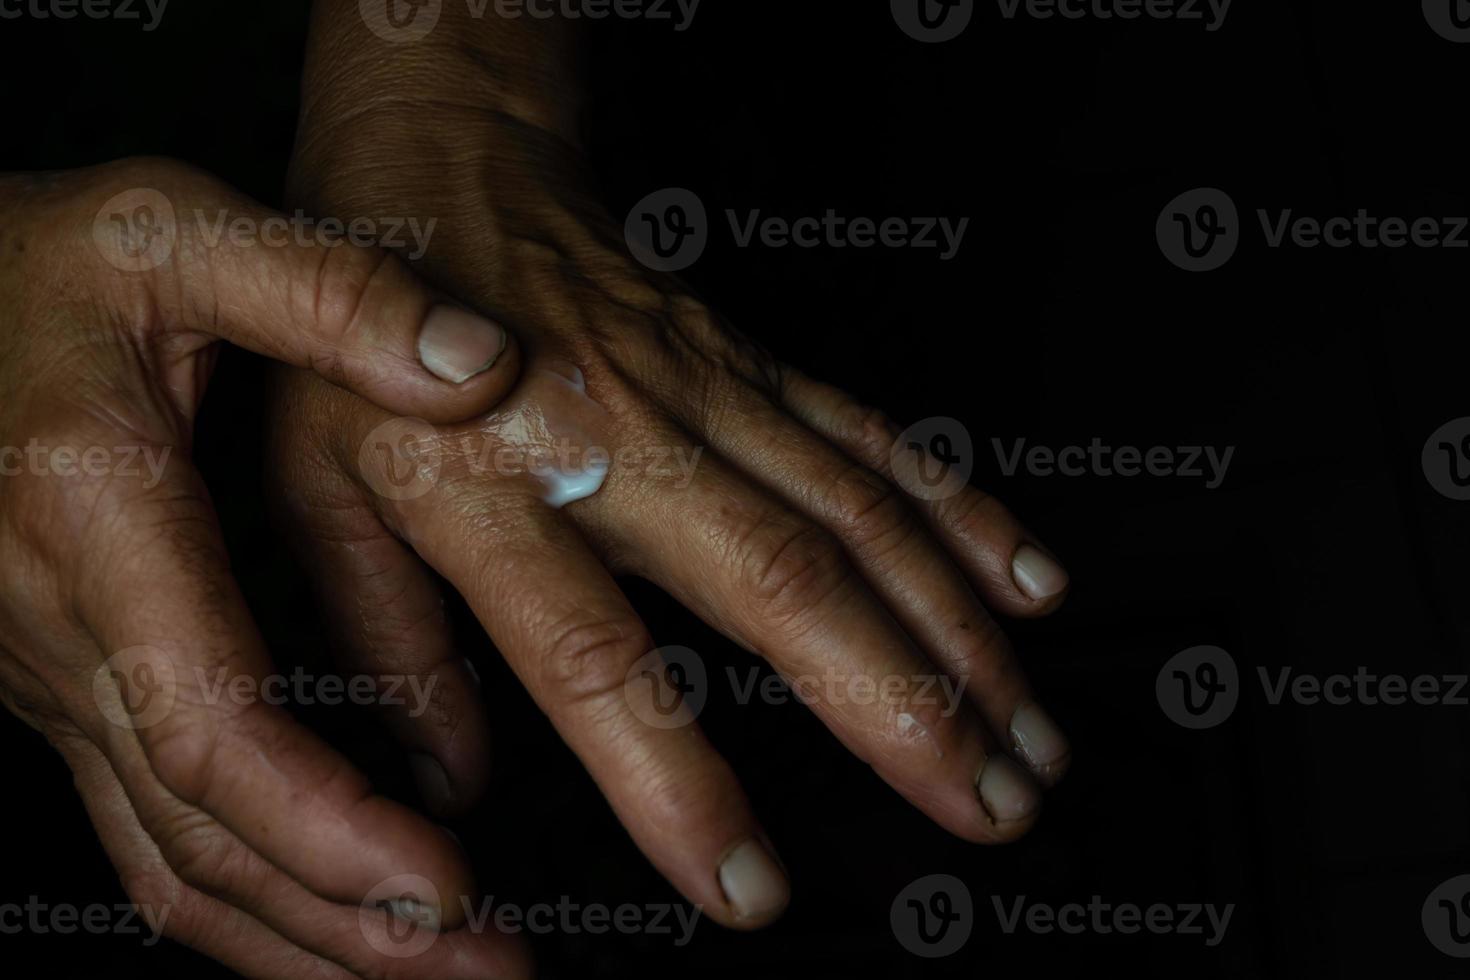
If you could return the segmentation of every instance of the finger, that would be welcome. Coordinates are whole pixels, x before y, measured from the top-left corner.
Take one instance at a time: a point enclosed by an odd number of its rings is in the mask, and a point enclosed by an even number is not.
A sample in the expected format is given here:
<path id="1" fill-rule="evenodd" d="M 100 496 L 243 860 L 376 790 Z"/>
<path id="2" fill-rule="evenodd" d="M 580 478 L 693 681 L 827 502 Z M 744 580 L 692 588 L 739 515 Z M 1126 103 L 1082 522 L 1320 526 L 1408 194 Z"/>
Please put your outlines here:
<path id="1" fill-rule="evenodd" d="M 680 493 L 649 493 L 633 481 L 615 481 L 584 504 L 614 553 L 637 556 L 631 569 L 657 582 L 707 622 L 767 659 L 848 748 L 869 764 L 886 781 L 945 828 L 968 840 L 998 842 L 1020 836 L 1034 821 L 1041 797 L 1033 781 L 1002 753 L 989 732 L 954 689 L 944 690 L 936 673 L 850 565 L 837 538 L 777 502 L 711 453 L 705 453 L 689 487 Z"/>
<path id="2" fill-rule="evenodd" d="M 92 224 L 85 250 L 117 309 L 153 311 L 166 330 L 196 334 L 201 345 L 216 337 L 290 364 L 306 368 L 396 413 L 442 422 L 469 418 L 488 410 L 512 387 L 519 371 L 518 347 L 502 323 L 440 297 L 419 281 L 397 257 L 354 232 L 345 239 L 323 232 L 322 225 L 274 213 L 209 176 L 168 161 L 145 160 L 111 166 L 80 209 Z M 343 216 L 347 229 L 360 217 L 376 230 L 380 216 Z"/>
<path id="3" fill-rule="evenodd" d="M 102 752 L 82 736 L 52 739 L 74 774 L 75 784 L 93 824 L 129 898 L 149 926 L 248 977 L 270 978 L 287 976 L 315 980 L 352 980 L 352 975 L 337 965 L 301 949 L 241 910 L 202 893 L 183 883 L 167 864 L 153 839 L 144 831 L 120 782 Z"/>
<path id="4" fill-rule="evenodd" d="M 490 920 L 477 913 L 476 923 L 453 931 L 437 932 L 409 907 L 398 914 L 381 906 L 408 893 L 422 896 L 434 889 L 425 879 L 409 871 L 384 881 L 352 905 L 334 904 L 308 892 L 205 813 L 177 799 L 155 778 L 136 741 L 111 738 L 105 763 L 116 789 L 103 820 L 115 824 L 119 813 L 129 814 L 138 848 L 155 856 L 148 879 L 133 886 L 142 894 L 153 896 L 154 908 L 169 903 L 164 925 L 180 930 L 175 937 L 195 948 L 230 937 L 208 935 L 207 929 L 235 926 L 242 937 L 264 942 L 271 937 L 321 965 L 326 976 L 339 966 L 353 976 L 480 979 L 529 977 L 530 967 L 524 943 L 489 926 Z M 178 904 L 178 892 L 162 891 L 170 882 L 205 904 L 197 912 Z M 271 979 L 297 974 L 275 970 L 258 974 Z M 452 896 L 454 902 L 468 901 L 469 896 Z"/>
<path id="5" fill-rule="evenodd" d="M 1065 598 L 1070 578 L 1055 557 L 1038 542 L 997 499 L 968 485 L 951 498 L 935 501 L 917 501 L 922 513 L 990 606 L 1008 615 L 1023 617 L 1043 615 L 1056 610 Z M 863 406 L 838 388 L 812 379 L 787 365 L 781 365 L 781 402 L 792 414 L 865 465 L 889 479 L 895 479 L 890 453 L 901 431 L 878 410 Z"/>
<path id="6" fill-rule="evenodd" d="M 409 869 L 433 882 L 440 895 L 470 894 L 473 884 L 462 853 L 447 833 L 406 807 L 374 794 L 363 775 L 266 697 L 281 693 L 263 685 L 276 674 L 231 574 L 212 512 L 195 473 L 179 467 L 155 493 L 124 502 L 98 500 L 93 532 L 82 550 L 94 559 L 79 575 L 75 599 L 80 617 L 105 652 L 126 659 L 103 694 L 122 700 L 128 681 L 148 688 L 130 721 L 156 775 L 173 795 L 211 815 L 264 857 L 325 899 L 355 903 L 378 882 Z M 452 904 L 435 910 L 451 928 L 462 920 L 462 908 Z"/>
<path id="7" fill-rule="evenodd" d="M 719 923 L 738 928 L 758 928 L 780 915 L 789 899 L 788 882 L 733 772 L 692 721 L 672 728 L 651 724 L 653 691 L 643 684 L 627 685 L 630 671 L 655 648 L 647 630 L 600 562 L 563 518 L 521 489 L 488 480 L 442 487 L 447 493 L 403 505 L 413 546 L 463 594 L 495 643 L 572 750 L 578 755 L 639 847 L 675 886 Z"/>
<path id="8" fill-rule="evenodd" d="M 456 650 L 439 586 L 422 562 L 384 527 L 362 489 L 338 471 L 314 472 L 288 465 L 274 499 L 291 502 L 281 519 L 320 599 L 336 646 L 337 660 L 349 674 L 377 678 L 380 708 L 393 734 L 411 750 L 410 764 L 425 803 L 439 815 L 462 814 L 482 797 L 487 786 L 490 761 L 489 725 L 470 662 Z M 296 451 L 277 451 L 272 458 L 290 460 L 301 455 Z"/>
<path id="9" fill-rule="evenodd" d="M 714 449 L 839 538 L 856 568 L 929 659 L 962 683 L 994 733 L 1045 785 L 1058 781 L 1070 760 L 1070 745 L 1036 700 L 1010 643 L 950 557 L 891 483 L 789 416 L 755 389 L 743 387 L 726 393 L 719 424 L 706 427 Z"/>

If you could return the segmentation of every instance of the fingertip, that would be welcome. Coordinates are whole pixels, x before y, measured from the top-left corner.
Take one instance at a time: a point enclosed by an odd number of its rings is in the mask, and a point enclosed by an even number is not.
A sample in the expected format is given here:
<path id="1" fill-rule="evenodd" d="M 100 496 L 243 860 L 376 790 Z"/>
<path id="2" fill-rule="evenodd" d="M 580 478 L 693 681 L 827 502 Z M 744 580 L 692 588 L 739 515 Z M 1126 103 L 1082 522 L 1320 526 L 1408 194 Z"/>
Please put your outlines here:
<path id="1" fill-rule="evenodd" d="M 789 879 L 783 866 L 768 843 L 756 836 L 735 845 L 719 863 L 717 877 L 729 914 L 723 917 L 723 923 L 738 930 L 754 930 L 768 925 L 780 918 L 789 904 L 791 895 Z"/>
<path id="2" fill-rule="evenodd" d="M 474 418 L 490 410 L 506 396 L 519 377 L 521 365 L 520 348 L 512 332 L 502 324 L 474 312 L 441 302 L 429 309 L 416 341 L 416 353 L 424 375 L 424 389 L 416 400 L 422 403 L 409 408 L 409 413 L 435 424 L 446 424 Z"/>
<path id="3" fill-rule="evenodd" d="M 1023 598 L 1028 601 L 1025 611 L 1032 615 L 1042 615 L 1052 612 L 1062 604 L 1070 586 L 1070 578 L 1067 572 L 1053 556 L 1029 542 L 1023 542 L 1016 550 L 1011 559 L 1011 574 L 1015 587 Z"/>

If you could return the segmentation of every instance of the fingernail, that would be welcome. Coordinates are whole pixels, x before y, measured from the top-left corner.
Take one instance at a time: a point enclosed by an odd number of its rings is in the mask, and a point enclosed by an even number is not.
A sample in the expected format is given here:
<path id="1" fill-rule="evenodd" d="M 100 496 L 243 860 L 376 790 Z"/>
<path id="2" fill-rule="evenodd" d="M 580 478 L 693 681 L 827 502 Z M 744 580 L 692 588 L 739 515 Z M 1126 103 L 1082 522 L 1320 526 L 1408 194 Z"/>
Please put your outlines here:
<path id="1" fill-rule="evenodd" d="M 1016 710 L 1010 723 L 1009 732 L 1014 752 L 1045 784 L 1050 785 L 1058 780 L 1064 772 L 1070 759 L 1070 745 L 1065 735 L 1049 715 L 1036 702 L 1028 702 Z"/>
<path id="2" fill-rule="evenodd" d="M 1030 598 L 1037 601 L 1044 600 L 1060 593 L 1068 586 L 1069 578 L 1065 570 L 1052 558 L 1030 544 L 1023 544 L 1017 549 L 1012 562 L 1012 573 L 1017 586 Z"/>
<path id="3" fill-rule="evenodd" d="M 1018 766 L 1006 756 L 996 753 L 987 758 L 976 778 L 976 790 L 982 806 L 993 823 L 1003 823 L 1023 819 L 1036 809 L 1040 801 L 1039 791 L 1034 781 Z"/>
<path id="4" fill-rule="evenodd" d="M 498 325 L 469 311 L 446 305 L 439 305 L 432 308 L 422 327 L 418 342 L 418 354 L 424 366 L 437 377 L 455 384 L 459 384 L 489 369 L 507 345 L 507 333 Z"/>
<path id="5" fill-rule="evenodd" d="M 415 753 L 409 756 L 409 764 L 421 794 L 429 805 L 436 810 L 444 808 L 453 802 L 453 795 L 447 772 L 436 759 L 426 754 Z"/>
<path id="6" fill-rule="evenodd" d="M 718 879 L 727 900 L 739 919 L 752 920 L 772 918 L 784 908 L 789 900 L 789 884 L 784 873 L 773 857 L 759 841 L 750 839 L 736 847 L 725 859 L 718 869 Z"/>

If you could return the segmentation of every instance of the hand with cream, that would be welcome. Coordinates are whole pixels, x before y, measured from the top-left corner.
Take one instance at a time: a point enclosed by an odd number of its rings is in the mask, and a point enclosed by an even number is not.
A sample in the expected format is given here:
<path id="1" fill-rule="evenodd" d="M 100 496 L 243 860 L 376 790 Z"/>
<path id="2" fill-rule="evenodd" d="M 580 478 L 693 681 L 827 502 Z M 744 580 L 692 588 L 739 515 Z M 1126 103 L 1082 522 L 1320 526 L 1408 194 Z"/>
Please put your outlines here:
<path id="1" fill-rule="evenodd" d="M 810 707 L 840 739 L 933 820 L 968 841 L 1014 841 L 1036 822 L 1042 790 L 1065 772 L 1071 747 L 1032 691 L 992 613 L 1031 618 L 1059 607 L 1068 575 L 999 502 L 968 486 L 937 502 L 904 494 L 892 451 L 899 428 L 836 388 L 803 375 L 750 342 L 673 279 L 639 266 L 593 193 L 577 145 L 567 22 L 473 17 L 447 3 L 433 32 L 408 44 L 388 43 L 364 25 L 354 0 L 323 0 L 315 11 L 302 123 L 291 178 L 292 203 L 316 214 L 392 213 L 439 218 L 437 235 L 416 269 L 444 289 L 507 323 L 524 345 L 522 383 L 479 421 L 438 427 L 380 410 L 300 372 L 283 372 L 273 447 L 291 522 L 356 667 L 439 677 L 456 693 L 439 717 L 395 720 L 413 752 L 426 798 L 443 813 L 467 807 L 484 789 L 488 731 L 443 616 L 435 571 L 464 596 L 495 644 L 593 776 L 638 844 L 660 870 L 710 917 L 733 928 L 756 928 L 779 916 L 790 896 L 787 876 L 732 770 L 694 726 L 651 725 L 629 677 L 658 644 L 618 588 L 614 575 L 644 576 L 787 677 L 870 677 L 881 694 L 874 700 L 811 696 Z M 963 694 L 954 706 L 932 696 L 937 677 Z"/>

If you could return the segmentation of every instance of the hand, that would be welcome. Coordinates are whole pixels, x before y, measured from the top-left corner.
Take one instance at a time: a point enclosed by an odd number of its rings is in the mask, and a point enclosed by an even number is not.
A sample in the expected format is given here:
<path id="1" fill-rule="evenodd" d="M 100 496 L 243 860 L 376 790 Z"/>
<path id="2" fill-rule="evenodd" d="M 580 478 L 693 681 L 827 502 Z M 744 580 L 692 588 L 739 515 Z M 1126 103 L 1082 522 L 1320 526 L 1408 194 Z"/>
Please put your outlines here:
<path id="1" fill-rule="evenodd" d="M 897 428 L 880 414 L 777 361 L 733 330 L 671 279 L 646 272 L 628 257 L 619 227 L 599 208 L 562 120 L 575 114 L 514 99 L 475 105 L 473 97 L 529 69 L 507 47 L 456 64 L 452 48 L 385 49 L 348 15 L 331 22 L 319 11 L 292 184 L 296 203 L 321 216 L 393 212 L 439 219 L 439 232 L 419 268 L 433 281 L 510 322 L 528 350 L 523 382 L 505 405 L 473 424 L 433 427 L 402 421 L 298 372 L 284 378 L 272 450 L 294 531 L 357 668 L 438 677 L 441 689 L 465 689 L 452 703 L 473 706 L 472 686 L 439 612 L 442 598 L 425 562 L 462 593 L 500 651 L 587 767 L 640 847 L 688 898 L 726 926 L 757 927 L 779 915 L 789 895 L 785 876 L 732 771 L 695 728 L 647 725 L 646 687 L 624 683 L 656 643 L 613 581 L 615 573 L 647 577 L 786 677 L 867 677 L 889 693 L 877 704 L 816 696 L 810 706 L 847 746 L 938 823 L 970 841 L 1012 841 L 1036 821 L 1040 783 L 1055 782 L 1068 763 L 1070 746 L 1039 706 L 989 609 L 1013 616 L 1044 615 L 1063 601 L 1066 573 L 997 501 L 969 487 L 936 504 L 904 498 L 889 461 Z M 485 722 L 472 712 L 396 721 L 401 736 L 418 751 L 426 795 L 443 812 L 468 805 L 484 786 Z M 615 465 L 598 492 L 556 511 L 517 461 L 560 440 L 621 455 L 704 451 L 687 484 Z M 449 99 L 428 81 L 384 99 L 384 75 L 410 77 L 417 58 L 472 95 Z M 963 681 L 968 701 L 950 712 L 929 683 L 938 671 Z M 581 374 L 591 406 L 559 379 Z M 394 474 L 418 473 L 407 493 Z M 525 417 L 550 420 L 538 429 L 516 424 Z"/>
<path id="2" fill-rule="evenodd" d="M 0 177 L 0 391 L 0 698 L 62 753 L 127 892 L 166 932 L 248 975 L 336 978 L 350 975 L 480 976 L 521 971 L 518 948 L 496 936 L 450 932 L 413 963 L 393 958 L 382 916 L 359 916 L 359 903 L 381 881 L 409 866 L 444 897 L 473 891 L 465 859 L 450 836 L 412 811 L 375 794 L 348 762 L 275 706 L 210 695 L 212 685 L 267 678 L 273 666 L 232 575 L 206 489 L 188 459 L 193 424 L 221 338 L 303 368 L 396 411 L 448 421 L 483 411 L 516 382 L 519 350 L 502 329 L 480 316 L 439 302 L 396 260 L 378 249 L 295 239 L 282 219 L 199 173 L 167 161 L 138 160 L 70 173 Z M 418 913 L 451 928 L 464 918 L 461 904 L 447 902 Z"/>

